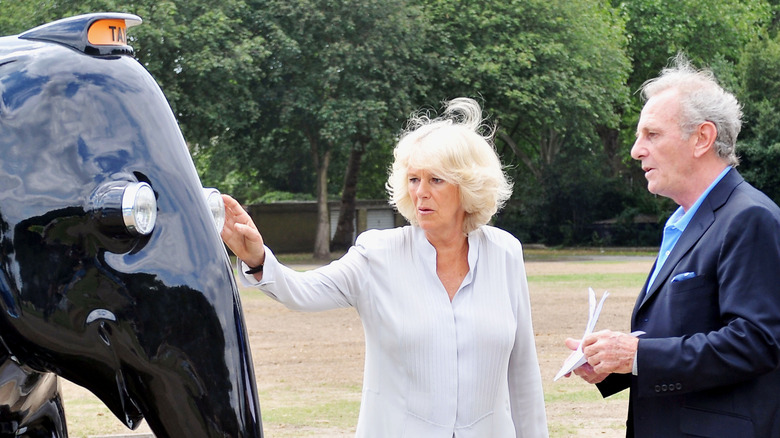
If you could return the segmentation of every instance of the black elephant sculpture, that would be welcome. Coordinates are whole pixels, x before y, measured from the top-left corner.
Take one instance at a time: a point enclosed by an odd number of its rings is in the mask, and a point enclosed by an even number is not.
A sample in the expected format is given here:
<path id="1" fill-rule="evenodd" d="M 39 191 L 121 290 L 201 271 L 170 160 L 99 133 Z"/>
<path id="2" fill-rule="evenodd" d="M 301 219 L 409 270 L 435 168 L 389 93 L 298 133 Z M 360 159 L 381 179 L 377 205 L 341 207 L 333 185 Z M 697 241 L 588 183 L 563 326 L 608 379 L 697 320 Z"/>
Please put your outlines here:
<path id="1" fill-rule="evenodd" d="M 0 436 L 67 437 L 67 431 L 57 375 L 91 390 L 127 427 L 134 428 L 145 418 L 156 437 L 262 437 L 262 425 L 248 336 L 232 267 L 219 233 L 220 193 L 203 188 L 173 114 L 161 90 L 127 45 L 127 28 L 142 21 L 131 14 L 103 13 L 83 15 L 49 23 L 18 35 L 0 38 L 0 342 Z"/>

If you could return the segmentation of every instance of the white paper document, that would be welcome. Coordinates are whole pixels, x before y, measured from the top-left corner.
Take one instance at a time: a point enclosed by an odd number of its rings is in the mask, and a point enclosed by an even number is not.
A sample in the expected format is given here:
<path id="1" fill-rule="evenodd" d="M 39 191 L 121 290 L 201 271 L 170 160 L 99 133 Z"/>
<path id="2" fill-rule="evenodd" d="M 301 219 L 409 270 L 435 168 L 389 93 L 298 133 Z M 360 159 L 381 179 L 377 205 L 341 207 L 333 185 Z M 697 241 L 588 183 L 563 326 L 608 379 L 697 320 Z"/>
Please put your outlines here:
<path id="1" fill-rule="evenodd" d="M 581 339 L 577 350 L 573 351 L 565 361 L 562 367 L 555 377 L 554 381 L 569 373 L 585 363 L 586 361 L 582 348 L 582 342 L 586 336 L 592 333 L 595 327 L 605 300 L 609 294 L 605 291 L 597 306 L 596 301 L 595 293 L 592 288 L 589 288 L 589 294 L 588 298 L 589 304 L 589 316 L 585 331 Z"/>

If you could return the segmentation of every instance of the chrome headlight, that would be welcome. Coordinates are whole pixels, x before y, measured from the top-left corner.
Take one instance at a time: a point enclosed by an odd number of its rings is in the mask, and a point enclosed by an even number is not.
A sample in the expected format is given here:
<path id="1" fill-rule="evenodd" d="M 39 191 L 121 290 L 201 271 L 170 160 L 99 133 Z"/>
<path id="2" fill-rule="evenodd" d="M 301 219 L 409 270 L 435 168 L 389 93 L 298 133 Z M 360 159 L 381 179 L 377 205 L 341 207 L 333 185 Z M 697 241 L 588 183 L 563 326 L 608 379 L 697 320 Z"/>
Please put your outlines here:
<path id="1" fill-rule="evenodd" d="M 157 216 L 157 204 L 154 192 L 150 185 L 145 182 L 114 181 L 100 185 L 90 196 L 87 208 L 105 231 L 118 236 L 122 235 L 131 236 L 145 236 L 150 234 L 155 227 Z"/>
<path id="2" fill-rule="evenodd" d="M 214 188 L 202 188 L 206 202 L 210 210 L 218 233 L 221 233 L 225 220 L 225 206 L 220 192 Z"/>
<path id="3" fill-rule="evenodd" d="M 154 193 L 150 185 L 144 182 L 130 183 L 125 189 L 122 198 L 122 215 L 125 226 L 130 233 L 136 235 L 147 235 L 151 233 L 155 226 L 157 214 L 157 205 Z"/>

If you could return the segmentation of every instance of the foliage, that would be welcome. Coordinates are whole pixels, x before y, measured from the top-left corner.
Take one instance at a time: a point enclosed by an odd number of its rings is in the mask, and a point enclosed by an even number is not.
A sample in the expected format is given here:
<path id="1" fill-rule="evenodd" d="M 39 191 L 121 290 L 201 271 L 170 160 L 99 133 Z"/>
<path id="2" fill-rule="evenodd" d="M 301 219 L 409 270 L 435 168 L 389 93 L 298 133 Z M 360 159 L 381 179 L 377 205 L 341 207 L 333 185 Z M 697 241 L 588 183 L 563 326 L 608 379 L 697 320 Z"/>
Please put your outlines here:
<path id="1" fill-rule="evenodd" d="M 613 0 L 626 20 L 626 32 L 629 36 L 628 55 L 632 60 L 631 72 L 628 83 L 632 98 L 629 108 L 623 115 L 621 126 L 622 131 L 624 162 L 630 162 L 629 152 L 642 104 L 638 91 L 643 82 L 656 76 L 678 52 L 684 52 L 695 65 L 712 69 L 726 89 L 736 90 L 739 84 L 734 71 L 744 47 L 760 35 L 762 26 L 771 20 L 771 8 L 765 0 L 720 0 L 708 2 L 705 8 L 698 0 L 684 0 L 673 2 L 658 0 L 637 0 L 623 1 Z M 642 178 L 637 166 L 633 178 Z"/>
<path id="2" fill-rule="evenodd" d="M 461 95 L 482 97 L 486 111 L 498 122 L 497 143 L 511 154 L 504 159 L 520 163 L 537 178 L 542 178 L 545 165 L 550 165 L 565 148 L 584 148 L 594 144 L 597 138 L 596 126 L 617 126 L 619 109 L 628 101 L 625 83 L 628 73 L 629 61 L 625 54 L 626 37 L 623 31 L 623 20 L 609 7 L 597 0 L 552 0 L 463 2 L 455 0 L 441 1 L 427 1 L 429 13 L 436 27 L 438 50 L 442 56 L 440 69 L 441 87 L 435 90 L 445 99 Z"/>
<path id="3" fill-rule="evenodd" d="M 725 89 L 737 92 L 741 86 L 738 65 L 745 47 L 762 36 L 762 27 L 771 23 L 773 7 L 765 0 L 719 0 L 707 3 L 706 7 L 694 0 L 667 2 L 660 0 L 632 0 L 628 1 L 613 1 L 626 19 L 626 32 L 629 37 L 628 54 L 632 61 L 631 73 L 627 83 L 632 95 L 631 104 L 622 116 L 621 136 L 623 162 L 630 163 L 629 150 L 632 143 L 639 112 L 643 104 L 637 91 L 643 82 L 657 75 L 673 56 L 682 51 L 698 66 L 711 69 Z M 666 198 L 654 197 L 646 192 L 635 193 L 634 204 L 643 212 L 655 210 L 665 217 L 673 207 Z M 634 164 L 628 164 L 630 171 L 627 176 L 630 181 L 638 181 L 644 178 L 638 166 Z M 737 97 L 745 103 L 746 97 L 738 93 Z"/>
<path id="4" fill-rule="evenodd" d="M 746 179 L 769 196 L 776 202 L 780 202 L 780 175 L 777 171 L 780 166 L 780 52 L 780 35 L 772 38 L 768 37 L 753 42 L 745 48 L 740 64 L 741 94 L 744 100 L 745 123 L 742 136 L 744 140 L 739 144 L 738 151 L 741 157 L 740 171 Z"/>
<path id="5" fill-rule="evenodd" d="M 320 219 L 314 251 L 325 258 L 328 244 L 327 203 L 330 162 L 347 157 L 352 147 L 379 147 L 389 144 L 376 137 L 398 121 L 398 116 L 407 112 L 410 107 L 410 96 L 416 94 L 421 82 L 416 66 L 420 51 L 419 43 L 423 35 L 417 10 L 401 1 L 385 0 L 355 0 L 335 3 L 322 0 L 257 0 L 249 3 L 254 15 L 251 23 L 258 34 L 265 36 L 270 54 L 267 80 L 261 81 L 262 96 L 255 96 L 256 101 L 262 100 L 274 113 L 275 126 L 262 122 L 256 129 L 264 134 L 261 144 L 274 150 L 267 139 L 274 138 L 276 145 L 294 145 L 293 153 L 305 153 L 311 160 L 311 169 L 316 172 L 315 180 Z M 236 165 L 260 167 L 266 165 L 251 156 Z"/>
<path id="6" fill-rule="evenodd" d="M 754 141 L 742 142 L 738 149 L 741 155 L 742 164 L 740 168 L 740 171 L 744 178 L 757 188 L 765 193 L 777 203 L 780 203 L 780 175 L 777 171 L 780 166 L 780 142 L 767 145 L 762 145 Z"/>
<path id="7" fill-rule="evenodd" d="M 482 100 L 486 115 L 497 124 L 495 144 L 516 186 L 511 204 L 495 220 L 525 241 L 553 244 L 638 243 L 649 241 L 633 222 L 638 214 L 654 216 L 660 221 L 674 208 L 669 200 L 647 193 L 643 174 L 629 155 L 641 104 L 635 91 L 645 79 L 654 77 L 677 51 L 685 51 L 696 65 L 711 68 L 725 87 L 734 91 L 744 105 L 745 119 L 739 145 L 742 175 L 776 200 L 780 199 L 780 177 L 775 177 L 780 158 L 780 57 L 779 0 L 716 0 L 711 2 L 646 0 L 487 0 L 479 3 L 456 0 L 349 0 L 334 3 L 323 0 L 127 0 L 0 0 L 0 35 L 14 34 L 62 17 L 94 11 L 128 12 L 141 16 L 145 24 L 132 28 L 128 35 L 138 58 L 160 85 L 178 119 L 204 184 L 232 194 L 243 202 L 302 197 L 336 198 L 343 192 L 350 155 L 359 150 L 358 186 L 350 188 L 360 198 L 386 198 L 385 183 L 395 137 L 412 110 L 439 107 L 442 101 L 462 95 Z M 611 236 L 593 234 L 593 222 L 615 219 Z"/>
<path id="8" fill-rule="evenodd" d="M 594 222 L 613 218 L 620 215 L 626 207 L 632 203 L 631 192 L 626 190 L 622 178 L 609 177 L 609 168 L 598 154 L 580 154 L 575 152 L 561 156 L 552 166 L 547 167 L 543 180 L 515 181 L 515 199 L 496 220 L 496 225 L 510 231 L 523 241 L 541 243 L 554 246 L 571 245 L 612 244 L 614 242 L 600 242 L 598 236 L 594 236 Z"/>
<path id="9" fill-rule="evenodd" d="M 743 134 L 750 138 L 755 138 L 759 143 L 768 144 L 780 141 L 780 126 L 778 122 L 778 107 L 780 100 L 780 37 L 771 38 L 765 37 L 748 45 L 743 52 L 739 68 L 740 82 L 743 87 L 740 91 L 741 97 L 745 104 L 744 109 L 746 121 Z"/>
<path id="10" fill-rule="evenodd" d="M 276 191 L 267 191 L 259 198 L 252 202 L 259 203 L 270 203 L 288 201 L 311 201 L 315 200 L 311 194 L 307 193 L 295 193 Z"/>
<path id="11" fill-rule="evenodd" d="M 243 158 L 244 154 L 224 149 L 206 154 L 211 160 L 198 156 L 210 145 L 223 145 L 228 133 L 237 132 L 254 120 L 263 118 L 263 111 L 251 98 L 252 84 L 263 78 L 265 69 L 263 62 L 268 56 L 263 39 L 249 33 L 243 23 L 248 12 L 242 0 L 228 0 L 216 3 L 204 0 L 191 0 L 185 1 L 163 0 L 114 1 L 110 0 L 61 0 L 57 2 L 0 2 L 0 25 L 15 32 L 64 17 L 97 11 L 127 12 L 140 16 L 145 23 L 129 30 L 128 37 L 138 59 L 149 71 L 165 93 L 188 141 L 207 185 L 220 185 L 222 178 L 232 174 L 233 161 Z"/>
<path id="12" fill-rule="evenodd" d="M 659 72 L 677 52 L 684 51 L 696 65 L 708 65 L 719 56 L 732 63 L 736 63 L 744 46 L 758 36 L 763 25 L 770 20 L 771 9 L 765 0 L 720 0 L 708 2 L 705 7 L 699 0 L 683 0 L 672 2 L 661 0 L 633 0 L 620 2 L 621 9 L 628 20 L 625 28 L 630 37 L 629 52 L 633 60 L 630 88 L 634 91 L 646 80 L 656 76 Z"/>
<path id="13" fill-rule="evenodd" d="M 26 1 L 28 2 L 13 2 L 6 0 L 0 0 L 0 36 L 14 35 L 46 22 L 46 19 L 35 20 L 36 15 L 41 13 L 40 7 L 43 6 L 42 2 Z"/>

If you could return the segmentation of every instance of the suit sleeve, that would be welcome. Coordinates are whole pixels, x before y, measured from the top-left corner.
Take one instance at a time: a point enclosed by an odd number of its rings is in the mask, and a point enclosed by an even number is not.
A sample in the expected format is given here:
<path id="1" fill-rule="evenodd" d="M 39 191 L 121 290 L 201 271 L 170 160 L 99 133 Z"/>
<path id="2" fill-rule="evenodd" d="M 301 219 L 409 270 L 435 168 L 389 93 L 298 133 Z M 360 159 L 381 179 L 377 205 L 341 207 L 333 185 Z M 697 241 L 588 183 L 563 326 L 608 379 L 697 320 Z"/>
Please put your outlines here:
<path id="1" fill-rule="evenodd" d="M 608 397 L 629 388 L 631 381 L 631 375 L 627 374 L 610 374 L 605 380 L 596 385 L 603 397 Z"/>
<path id="2" fill-rule="evenodd" d="M 648 316 L 664 321 L 670 332 L 668 337 L 656 335 L 639 341 L 637 388 L 639 397 L 657 396 L 673 391 L 679 394 L 710 389 L 740 383 L 772 371 L 780 365 L 780 255 L 780 229 L 776 209 L 753 205 L 736 209 L 737 213 L 710 229 L 688 256 L 681 260 L 674 272 L 691 271 L 697 274 L 696 278 L 676 283 L 667 283 L 663 292 L 664 310 Z"/>

